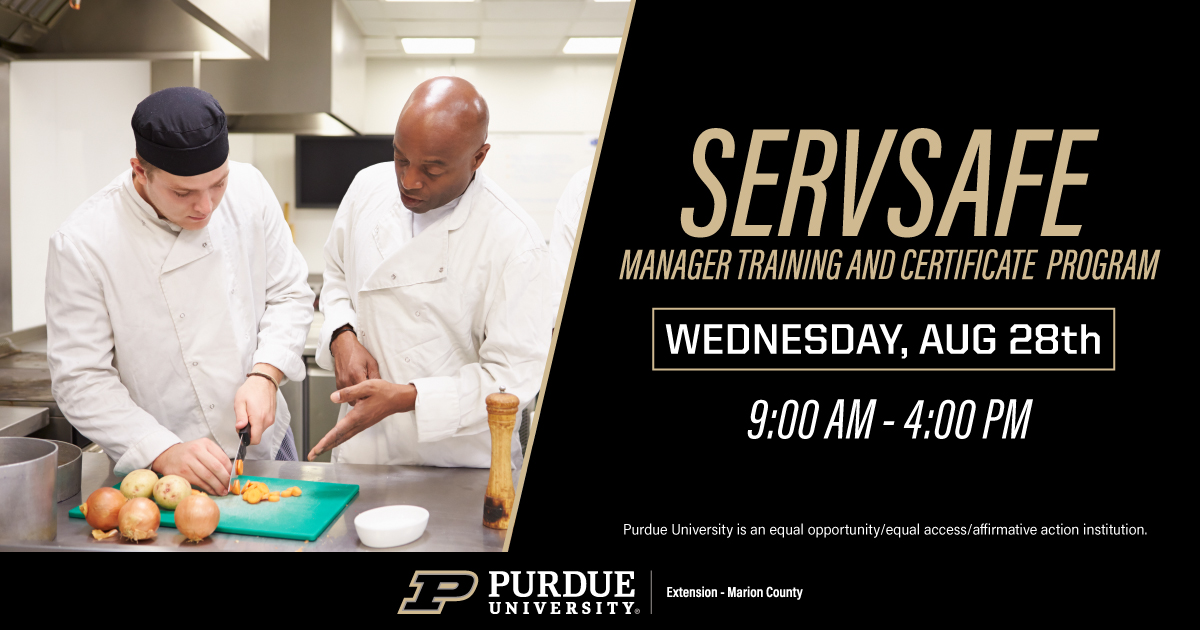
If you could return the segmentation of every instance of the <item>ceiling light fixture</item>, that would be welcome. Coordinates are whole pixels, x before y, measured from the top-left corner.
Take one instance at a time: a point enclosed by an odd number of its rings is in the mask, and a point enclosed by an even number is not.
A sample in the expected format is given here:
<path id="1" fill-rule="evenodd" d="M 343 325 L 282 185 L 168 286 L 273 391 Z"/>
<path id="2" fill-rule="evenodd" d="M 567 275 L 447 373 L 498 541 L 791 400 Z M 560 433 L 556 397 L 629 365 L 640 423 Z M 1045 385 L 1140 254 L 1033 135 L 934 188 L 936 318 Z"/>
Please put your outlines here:
<path id="1" fill-rule="evenodd" d="M 567 54 L 618 54 L 622 37 L 572 37 L 567 42 L 562 51 Z"/>
<path id="2" fill-rule="evenodd" d="M 475 38 L 400 38 L 401 44 L 406 54 L 473 54 L 475 50 Z"/>

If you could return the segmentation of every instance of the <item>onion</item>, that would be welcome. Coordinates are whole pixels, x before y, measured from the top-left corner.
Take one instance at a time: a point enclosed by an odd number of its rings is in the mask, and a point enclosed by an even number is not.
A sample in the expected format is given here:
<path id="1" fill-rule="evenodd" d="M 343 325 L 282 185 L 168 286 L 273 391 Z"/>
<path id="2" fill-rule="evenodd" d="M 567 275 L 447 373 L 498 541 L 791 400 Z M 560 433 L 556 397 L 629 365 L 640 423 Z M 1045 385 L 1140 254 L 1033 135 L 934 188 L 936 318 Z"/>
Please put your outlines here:
<path id="1" fill-rule="evenodd" d="M 191 495 L 191 484 L 185 479 L 176 475 L 167 475 L 160 479 L 154 484 L 152 492 L 155 503 L 162 509 L 173 510 L 186 497 Z"/>
<path id="2" fill-rule="evenodd" d="M 127 502 L 121 509 L 119 515 L 119 528 L 121 535 L 125 538 L 136 541 L 155 537 L 160 521 L 160 512 L 158 507 L 150 500 L 143 497 L 135 497 Z"/>
<path id="3" fill-rule="evenodd" d="M 126 502 L 126 497 L 118 490 L 108 487 L 102 487 L 93 492 L 86 501 L 86 522 L 94 528 L 106 531 L 117 529 L 119 513 Z"/>
<path id="4" fill-rule="evenodd" d="M 205 495 L 193 495 L 184 499 L 175 509 L 175 524 L 178 530 L 188 541 L 199 542 L 214 532 L 218 524 L 220 516 L 220 511 L 215 501 Z"/>
<path id="5" fill-rule="evenodd" d="M 150 470 L 144 469 L 139 469 L 133 471 L 126 476 L 122 482 L 120 488 L 121 493 L 128 499 L 139 497 L 150 498 L 152 494 L 153 488 L 158 480 L 157 474 Z"/>

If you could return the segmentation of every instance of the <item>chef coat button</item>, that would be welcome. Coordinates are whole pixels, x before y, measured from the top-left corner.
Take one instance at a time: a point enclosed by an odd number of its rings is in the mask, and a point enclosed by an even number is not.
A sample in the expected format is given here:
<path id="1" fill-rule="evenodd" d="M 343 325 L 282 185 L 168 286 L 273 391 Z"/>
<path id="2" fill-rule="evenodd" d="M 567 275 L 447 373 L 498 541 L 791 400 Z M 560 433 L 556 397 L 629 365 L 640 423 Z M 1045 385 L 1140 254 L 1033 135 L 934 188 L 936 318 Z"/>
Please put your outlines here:
<path id="1" fill-rule="evenodd" d="M 202 243 L 202 247 L 207 247 L 207 243 L 205 242 L 206 243 Z"/>
<path id="2" fill-rule="evenodd" d="M 409 357 L 405 357 L 404 360 L 406 363 L 410 362 L 410 358 Z"/>
<path id="3" fill-rule="evenodd" d="M 439 273 L 443 272 L 444 268 L 440 267 L 438 271 Z"/>
<path id="4" fill-rule="evenodd" d="M 415 313 L 416 318 L 421 316 L 421 311 L 417 310 Z"/>
<path id="5" fill-rule="evenodd" d="M 192 366 L 197 366 L 198 364 L 198 362 L 192 362 Z"/>
<path id="6" fill-rule="evenodd" d="M 392 280 L 394 280 L 396 279 L 396 275 L 394 274 L 392 274 L 391 277 Z"/>
<path id="7" fill-rule="evenodd" d="M 185 317 L 185 314 L 181 313 L 179 317 L 182 319 Z"/>
<path id="8" fill-rule="evenodd" d="M 215 408 L 215 404 L 210 404 L 210 410 Z"/>

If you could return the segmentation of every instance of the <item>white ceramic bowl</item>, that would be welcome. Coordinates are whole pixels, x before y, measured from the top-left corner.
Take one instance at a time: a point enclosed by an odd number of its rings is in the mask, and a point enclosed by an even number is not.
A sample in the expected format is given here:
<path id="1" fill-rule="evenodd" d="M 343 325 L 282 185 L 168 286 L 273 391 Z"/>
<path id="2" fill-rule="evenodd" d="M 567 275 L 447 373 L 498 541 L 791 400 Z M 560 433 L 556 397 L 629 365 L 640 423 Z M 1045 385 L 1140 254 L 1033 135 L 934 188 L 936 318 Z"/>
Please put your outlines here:
<path id="1" fill-rule="evenodd" d="M 395 547 L 415 541 L 423 534 L 429 519 L 429 511 L 418 506 L 404 505 L 396 505 L 372 509 L 359 514 L 355 519 L 354 523 L 360 541 L 367 546 L 378 548 Z"/>

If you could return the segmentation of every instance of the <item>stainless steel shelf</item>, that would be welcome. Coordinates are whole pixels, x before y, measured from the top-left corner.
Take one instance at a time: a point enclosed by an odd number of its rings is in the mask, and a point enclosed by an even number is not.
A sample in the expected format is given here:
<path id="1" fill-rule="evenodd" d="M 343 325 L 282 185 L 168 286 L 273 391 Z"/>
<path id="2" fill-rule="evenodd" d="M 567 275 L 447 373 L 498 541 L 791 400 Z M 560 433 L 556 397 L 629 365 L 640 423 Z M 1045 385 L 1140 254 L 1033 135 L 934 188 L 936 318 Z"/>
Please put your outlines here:
<path id="1" fill-rule="evenodd" d="M 49 409 L 41 407 L 7 406 L 0 406 L 0 437 L 25 437 L 49 425 Z"/>

